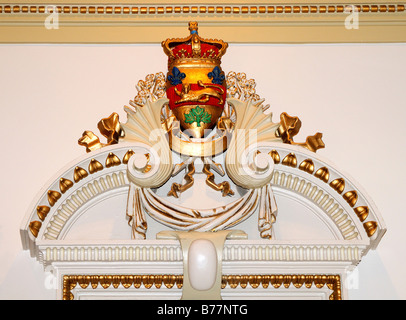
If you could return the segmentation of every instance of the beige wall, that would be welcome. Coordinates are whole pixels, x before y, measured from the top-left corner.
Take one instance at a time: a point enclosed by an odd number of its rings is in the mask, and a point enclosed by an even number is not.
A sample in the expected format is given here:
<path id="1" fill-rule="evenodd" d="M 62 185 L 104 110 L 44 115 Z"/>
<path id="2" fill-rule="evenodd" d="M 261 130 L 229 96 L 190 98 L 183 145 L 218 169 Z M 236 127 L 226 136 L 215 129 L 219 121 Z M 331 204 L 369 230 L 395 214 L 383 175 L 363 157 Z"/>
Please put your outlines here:
<path id="1" fill-rule="evenodd" d="M 388 230 L 377 250 L 369 253 L 360 264 L 358 281 L 353 284 L 359 288 L 348 291 L 352 299 L 406 299 L 406 281 L 402 275 L 406 263 L 404 229 L 406 218 L 404 214 L 405 180 L 404 160 L 406 156 L 404 137 L 406 106 L 404 94 L 406 85 L 405 44 L 341 44 L 337 45 L 231 45 L 223 59 L 223 70 L 241 72 L 257 80 L 257 92 L 270 104 L 276 121 L 282 111 L 302 119 L 302 128 L 297 140 L 301 140 L 317 131 L 323 132 L 326 148 L 318 151 L 361 184 L 380 209 Z M 0 299 L 53 298 L 53 292 L 44 288 L 46 276 L 38 262 L 22 251 L 19 230 L 20 224 L 34 197 L 58 170 L 86 151 L 77 145 L 77 140 L 86 129 L 98 132 L 96 125 L 101 118 L 116 112 L 125 120 L 124 105 L 136 95 L 135 84 L 147 74 L 166 70 L 166 58 L 159 45 L 0 45 L 0 105 L 2 113 L 1 132 L 3 148 L 1 154 L 1 199 L 2 207 L 0 223 Z"/>

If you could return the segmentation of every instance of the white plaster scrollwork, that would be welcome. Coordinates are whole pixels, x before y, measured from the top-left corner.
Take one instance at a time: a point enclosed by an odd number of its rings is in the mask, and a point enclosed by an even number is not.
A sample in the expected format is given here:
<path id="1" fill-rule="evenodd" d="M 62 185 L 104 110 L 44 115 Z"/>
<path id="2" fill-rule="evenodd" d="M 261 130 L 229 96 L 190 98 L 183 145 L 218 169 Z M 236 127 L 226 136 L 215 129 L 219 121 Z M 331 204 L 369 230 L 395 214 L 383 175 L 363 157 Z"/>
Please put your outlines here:
<path id="1" fill-rule="evenodd" d="M 233 180 L 235 184 L 248 189 L 262 187 L 271 182 L 273 169 L 272 160 L 265 155 L 261 155 L 257 160 L 254 156 L 254 148 L 259 144 L 265 141 L 281 141 L 276 132 L 280 124 L 271 122 L 272 113 L 265 114 L 263 108 L 262 104 L 264 100 L 254 101 L 250 98 L 246 102 L 235 98 L 228 98 L 227 102 L 233 106 L 236 111 L 237 117 L 232 138 L 225 157 L 225 166 L 228 176 Z"/>
<path id="2" fill-rule="evenodd" d="M 163 105 L 169 101 L 165 98 L 161 98 L 157 100 L 146 100 L 144 107 L 139 107 L 134 111 L 127 107 L 124 108 L 128 115 L 126 124 L 121 124 L 125 134 L 123 141 L 143 145 L 147 148 L 145 153 L 149 154 L 151 170 L 140 169 L 143 162 L 142 155 L 131 156 L 132 163 L 129 167 L 129 177 L 133 183 L 139 187 L 155 188 L 160 186 L 168 180 L 171 175 L 173 170 L 172 155 L 164 130 L 162 128 L 160 116 Z M 143 163 L 145 168 L 148 164 Z"/>
<path id="3" fill-rule="evenodd" d="M 144 147 L 146 148 L 136 148 L 133 155 L 129 158 L 127 166 L 127 174 L 129 181 L 129 185 L 126 214 L 129 218 L 129 223 L 132 227 L 132 239 L 146 239 L 147 225 L 144 208 L 142 204 L 142 194 L 143 190 L 146 186 L 144 181 L 149 181 L 155 177 L 160 169 L 160 159 L 154 148 Z"/>

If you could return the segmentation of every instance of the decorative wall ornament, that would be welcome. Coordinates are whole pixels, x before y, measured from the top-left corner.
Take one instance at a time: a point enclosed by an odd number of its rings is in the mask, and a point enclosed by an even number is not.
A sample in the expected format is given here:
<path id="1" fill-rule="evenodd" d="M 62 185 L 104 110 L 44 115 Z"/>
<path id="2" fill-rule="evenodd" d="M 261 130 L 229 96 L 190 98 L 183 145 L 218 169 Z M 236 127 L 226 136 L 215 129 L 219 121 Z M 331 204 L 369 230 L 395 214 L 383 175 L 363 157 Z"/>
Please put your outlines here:
<path id="1" fill-rule="evenodd" d="M 197 23 L 192 21 L 189 25 L 190 36 L 163 41 L 162 46 L 168 59 L 167 75 L 161 72 L 148 75 L 136 85 L 137 94 L 124 109 L 127 114 L 126 123 L 120 122 L 118 114 L 114 113 L 98 122 L 99 132 L 107 139 L 105 144 L 91 131 L 85 131 L 77 142 L 86 148 L 86 153 L 72 165 L 62 170 L 36 201 L 23 223 L 21 234 L 24 247 L 61 278 L 57 292 L 58 298 L 71 299 L 76 297 L 72 290 L 102 287 L 110 295 L 138 295 L 130 290 L 115 289 L 143 286 L 151 292 L 162 287 L 182 289 L 182 298 L 204 299 L 211 298 L 220 299 L 227 288 L 246 287 L 278 288 L 283 285 L 287 294 L 296 297 L 313 291 L 296 292 L 305 284 L 306 288 L 325 288 L 324 297 L 328 299 L 347 298 L 346 289 L 341 286 L 347 275 L 370 249 L 375 249 L 387 229 L 375 205 L 353 179 L 315 152 L 325 146 L 320 132 L 299 143 L 293 140 L 300 130 L 300 118 L 281 113 L 280 122 L 273 122 L 270 108 L 256 92 L 256 82 L 241 72 L 223 72 L 220 60 L 229 45 L 221 40 L 206 39 L 200 36 Z M 195 274 L 201 272 L 214 281 L 201 284 Z M 256 295 L 255 291 L 247 293 L 238 291 L 241 298 Z M 283 236 L 287 224 L 293 230 L 289 237 Z M 272 289 L 267 297 L 278 297 Z M 206 259 L 207 265 L 200 265 L 201 258 Z M 279 218 L 286 223 L 278 226 Z M 300 238 L 307 230 L 311 234 Z"/>
<path id="2" fill-rule="evenodd" d="M 75 300 L 73 292 L 75 288 L 78 292 L 86 290 L 94 290 L 101 286 L 104 290 L 111 288 L 117 289 L 124 288 L 129 291 L 134 289 L 138 290 L 155 288 L 159 289 L 163 288 L 172 289 L 179 291 L 183 288 L 183 275 L 172 275 L 168 274 L 150 275 L 130 275 L 127 274 L 123 275 L 68 275 L 63 277 L 63 300 Z M 222 275 L 221 288 L 242 289 L 251 288 L 255 289 L 260 288 L 272 290 L 281 288 L 280 291 L 293 287 L 297 289 L 305 288 L 309 289 L 315 287 L 319 289 L 326 288 L 332 291 L 328 296 L 328 300 L 342 300 L 340 275 L 308 275 L 302 274 L 296 275 L 285 275 L 287 274 L 273 275 L 266 274 L 262 275 L 248 275 Z"/>

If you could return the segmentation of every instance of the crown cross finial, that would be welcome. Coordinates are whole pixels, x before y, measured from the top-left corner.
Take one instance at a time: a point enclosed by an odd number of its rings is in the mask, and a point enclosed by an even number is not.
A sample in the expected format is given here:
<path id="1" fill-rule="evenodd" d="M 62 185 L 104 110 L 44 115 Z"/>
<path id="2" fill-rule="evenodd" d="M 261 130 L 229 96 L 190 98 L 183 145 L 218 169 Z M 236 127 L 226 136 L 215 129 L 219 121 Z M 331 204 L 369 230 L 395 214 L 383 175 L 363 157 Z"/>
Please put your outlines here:
<path id="1" fill-rule="evenodd" d="M 190 34 L 198 34 L 198 23 L 194 21 L 193 22 L 189 22 L 189 26 Z"/>

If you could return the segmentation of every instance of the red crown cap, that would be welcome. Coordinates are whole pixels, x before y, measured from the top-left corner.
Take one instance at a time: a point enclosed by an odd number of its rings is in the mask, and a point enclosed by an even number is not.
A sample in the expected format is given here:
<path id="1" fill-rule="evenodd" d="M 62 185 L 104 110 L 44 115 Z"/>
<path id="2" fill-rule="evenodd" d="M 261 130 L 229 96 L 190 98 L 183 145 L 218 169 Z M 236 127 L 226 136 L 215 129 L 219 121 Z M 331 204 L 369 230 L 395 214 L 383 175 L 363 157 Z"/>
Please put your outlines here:
<path id="1" fill-rule="evenodd" d="M 168 39 L 162 42 L 162 46 L 165 52 L 168 56 L 168 66 L 170 70 L 172 66 L 178 65 L 187 64 L 193 61 L 195 63 L 199 61 L 201 63 L 207 63 L 216 65 L 220 65 L 221 61 L 221 57 L 225 54 L 228 44 L 222 40 L 206 39 L 201 38 L 198 34 L 198 26 L 197 22 L 189 22 L 190 35 L 185 38 Z"/>

